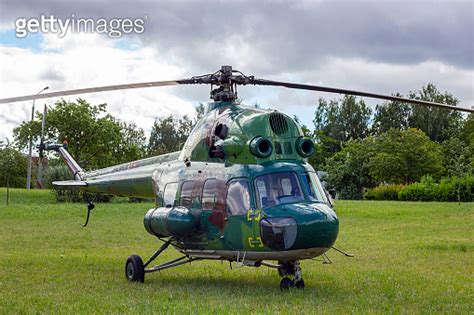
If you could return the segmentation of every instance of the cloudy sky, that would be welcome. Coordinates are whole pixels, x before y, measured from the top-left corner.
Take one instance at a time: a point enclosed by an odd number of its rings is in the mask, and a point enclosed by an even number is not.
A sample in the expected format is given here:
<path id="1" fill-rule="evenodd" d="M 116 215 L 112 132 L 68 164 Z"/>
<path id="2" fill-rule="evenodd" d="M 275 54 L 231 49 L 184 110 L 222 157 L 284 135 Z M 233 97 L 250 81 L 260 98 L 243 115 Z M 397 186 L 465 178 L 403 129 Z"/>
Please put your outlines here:
<path id="1" fill-rule="evenodd" d="M 35 93 L 48 85 L 51 91 L 104 85 L 175 79 L 213 72 L 227 63 L 247 74 L 262 78 L 309 83 L 388 94 L 398 92 L 406 94 L 432 81 L 441 91 L 449 91 L 461 100 L 461 106 L 469 107 L 474 104 L 474 1 L 407 1 L 322 1 L 107 1 L 85 0 L 68 1 L 54 0 L 0 0 L 0 98 Z M 126 121 L 134 121 L 148 132 L 156 116 L 193 114 L 195 104 L 208 101 L 209 89 L 204 86 L 180 86 L 101 93 L 80 96 L 94 103 L 107 103 L 112 114 Z M 60 18 L 91 18 L 144 20 L 144 33 L 112 38 L 106 34 L 69 32 L 62 38 L 53 33 L 31 33 L 23 38 L 16 38 L 15 21 L 19 18 L 38 18 L 42 15 Z M 276 108 L 290 115 L 298 115 L 306 125 L 311 125 L 317 97 L 335 98 L 340 96 L 275 88 L 241 87 L 238 94 L 246 104 L 258 103 L 264 107 Z M 31 115 L 31 102 L 0 104 L 0 138 L 11 137 L 12 128 Z M 54 99 L 37 101 L 36 108 L 55 103 Z M 375 105 L 377 101 L 367 99 L 368 104 Z"/>

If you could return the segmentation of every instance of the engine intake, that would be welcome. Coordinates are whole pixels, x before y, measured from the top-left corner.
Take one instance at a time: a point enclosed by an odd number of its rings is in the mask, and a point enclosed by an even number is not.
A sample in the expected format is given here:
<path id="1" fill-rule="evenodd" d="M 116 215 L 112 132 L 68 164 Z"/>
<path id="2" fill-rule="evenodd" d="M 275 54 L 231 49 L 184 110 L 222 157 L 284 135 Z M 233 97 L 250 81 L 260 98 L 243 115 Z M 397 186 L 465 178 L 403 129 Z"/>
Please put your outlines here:
<path id="1" fill-rule="evenodd" d="M 296 150 L 300 156 L 301 156 L 305 158 L 312 156 L 315 152 L 314 145 L 314 143 L 310 138 L 300 137 L 296 140 L 295 146 Z"/>
<path id="2" fill-rule="evenodd" d="M 252 154 L 256 156 L 261 158 L 265 158 L 271 155 L 273 148 L 272 142 L 268 139 L 260 136 L 257 136 L 251 140 L 249 145 L 250 151 Z"/>

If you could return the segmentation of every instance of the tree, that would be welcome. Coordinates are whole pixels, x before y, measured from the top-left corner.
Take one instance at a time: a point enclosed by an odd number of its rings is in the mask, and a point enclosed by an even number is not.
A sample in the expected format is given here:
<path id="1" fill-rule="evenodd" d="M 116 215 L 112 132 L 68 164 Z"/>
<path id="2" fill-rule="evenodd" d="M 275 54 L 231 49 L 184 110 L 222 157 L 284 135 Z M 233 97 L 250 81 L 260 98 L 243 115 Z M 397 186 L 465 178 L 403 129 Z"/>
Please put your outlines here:
<path id="1" fill-rule="evenodd" d="M 100 168 L 140 158 L 143 154 L 144 142 L 143 131 L 134 124 L 124 124 L 106 112 L 107 104 L 93 105 L 82 99 L 77 99 L 76 103 L 63 100 L 57 102 L 54 107 L 50 107 L 46 116 L 45 137 L 47 142 L 62 142 L 66 140 L 69 144 L 68 149 L 73 157 L 78 161 L 80 165 L 88 169 Z M 41 134 L 41 127 L 42 113 L 36 112 L 36 119 L 32 122 L 24 122 L 13 131 L 16 143 L 20 149 L 26 148 L 30 137 L 37 143 Z"/>
<path id="2" fill-rule="evenodd" d="M 373 153 L 375 137 L 368 137 L 363 139 L 350 140 L 343 145 L 342 149 L 327 160 L 325 169 L 328 173 L 326 179 L 329 185 L 337 191 L 341 199 L 362 199 L 364 188 L 375 187 L 372 176 L 370 175 L 369 160 Z"/>
<path id="3" fill-rule="evenodd" d="M 130 123 L 120 122 L 121 136 L 121 141 L 119 145 L 118 152 L 115 152 L 120 155 L 119 159 L 122 161 L 130 161 L 140 159 L 144 157 L 146 152 L 146 138 L 143 129 L 138 127 L 134 122 Z"/>
<path id="4" fill-rule="evenodd" d="M 18 151 L 19 150 L 14 149 L 12 145 L 0 143 L 0 186 L 21 187 L 25 187 L 26 183 L 27 169 L 27 159 L 25 155 Z"/>
<path id="5" fill-rule="evenodd" d="M 177 119 L 170 115 L 169 116 L 156 119 L 153 125 L 147 150 L 149 155 L 158 155 L 180 150 L 187 139 L 194 125 L 190 118 L 186 115 L 181 118 Z"/>
<path id="6" fill-rule="evenodd" d="M 464 124 L 461 135 L 466 143 L 468 143 L 468 153 L 470 157 L 470 172 L 474 174 L 474 114 L 470 114 Z"/>
<path id="7" fill-rule="evenodd" d="M 452 110 L 430 107 L 414 106 L 411 106 L 411 114 L 409 118 L 409 123 L 410 127 L 420 129 L 432 140 L 440 143 L 459 133 L 462 126 L 462 116 L 459 112 Z M 434 102 L 443 103 L 450 105 L 456 106 L 460 101 L 451 94 L 447 92 L 441 93 L 434 84 L 429 83 L 418 91 L 409 93 L 409 98 Z"/>
<path id="8" fill-rule="evenodd" d="M 180 118 L 175 118 L 171 115 L 164 117 L 160 117 L 155 120 L 151 133 L 147 148 L 147 154 L 150 156 L 154 156 L 180 150 L 186 141 L 192 130 L 196 124 L 205 114 L 205 105 L 201 103 L 195 107 L 195 115 L 193 120 L 187 115 L 185 115 Z"/>
<path id="9" fill-rule="evenodd" d="M 392 129 L 376 138 L 374 149 L 374 154 L 369 160 L 370 175 L 379 183 L 399 184 L 406 183 L 412 183 L 420 180 L 423 175 L 430 175 L 438 179 L 442 174 L 444 170 L 440 144 L 431 141 L 421 130 L 411 128 L 403 131 Z"/>
<path id="10" fill-rule="evenodd" d="M 474 114 L 472 113 L 471 113 L 464 122 L 463 126 L 461 130 L 460 136 L 463 141 L 467 143 L 473 143 L 474 145 Z"/>
<path id="11" fill-rule="evenodd" d="M 430 140 L 422 131 L 412 128 L 403 131 L 392 129 L 378 136 L 370 136 L 364 139 L 350 140 L 343 145 L 342 150 L 327 160 L 325 169 L 328 173 L 327 182 L 340 193 L 341 198 L 358 199 L 362 198 L 364 189 L 374 187 L 380 183 L 393 184 L 403 184 L 418 181 L 424 176 L 429 175 L 439 179 L 444 170 L 440 145 Z"/>
<path id="12" fill-rule="evenodd" d="M 372 128 L 372 134 L 378 135 L 388 131 L 391 129 L 404 130 L 409 127 L 410 105 L 405 103 L 389 101 L 382 104 L 377 105 L 374 116 Z M 399 93 L 395 96 L 401 96 Z"/>
<path id="13" fill-rule="evenodd" d="M 457 137 L 452 137 L 442 143 L 441 148 L 442 146 L 443 162 L 444 166 L 448 175 L 461 177 L 473 170 L 471 163 L 472 157 L 474 152 L 472 152 L 470 147 L 461 139 Z"/>
<path id="14" fill-rule="evenodd" d="M 318 101 L 318 105 L 313 122 L 315 127 L 314 135 L 317 142 L 323 149 L 324 155 L 323 160 L 341 150 L 341 145 L 351 139 L 360 139 L 366 137 L 369 133 L 369 124 L 372 111 L 363 100 L 357 100 L 354 96 L 346 95 L 342 100 L 333 100 L 329 102 L 321 98 Z"/>

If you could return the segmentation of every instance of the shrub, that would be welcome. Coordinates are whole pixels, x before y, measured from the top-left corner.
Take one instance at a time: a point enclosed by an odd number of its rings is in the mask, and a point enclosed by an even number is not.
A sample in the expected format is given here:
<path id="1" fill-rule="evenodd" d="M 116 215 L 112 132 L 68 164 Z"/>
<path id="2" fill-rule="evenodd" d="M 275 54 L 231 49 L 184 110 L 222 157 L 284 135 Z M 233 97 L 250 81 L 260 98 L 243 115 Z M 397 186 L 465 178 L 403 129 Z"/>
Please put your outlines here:
<path id="1" fill-rule="evenodd" d="M 467 175 L 461 178 L 457 177 L 443 178 L 439 184 L 434 183 L 431 178 L 423 179 L 420 183 L 416 183 L 406 186 L 399 191 L 398 196 L 399 200 L 416 201 L 449 201 L 470 202 L 474 201 L 474 175 Z"/>
<path id="2" fill-rule="evenodd" d="M 368 200 L 398 200 L 398 194 L 401 189 L 405 187 L 404 185 L 382 185 L 377 187 L 370 189 L 367 190 L 364 195 L 364 198 Z"/>
<path id="3" fill-rule="evenodd" d="M 438 201 L 451 201 L 470 202 L 474 201 L 474 175 L 468 175 L 460 178 L 456 177 L 446 178 L 441 180 L 437 186 L 436 199 Z"/>
<path id="4" fill-rule="evenodd" d="M 398 196 L 399 200 L 412 201 L 430 201 L 434 200 L 435 193 L 434 190 L 434 184 L 423 183 L 414 183 L 405 187 L 399 191 Z"/>

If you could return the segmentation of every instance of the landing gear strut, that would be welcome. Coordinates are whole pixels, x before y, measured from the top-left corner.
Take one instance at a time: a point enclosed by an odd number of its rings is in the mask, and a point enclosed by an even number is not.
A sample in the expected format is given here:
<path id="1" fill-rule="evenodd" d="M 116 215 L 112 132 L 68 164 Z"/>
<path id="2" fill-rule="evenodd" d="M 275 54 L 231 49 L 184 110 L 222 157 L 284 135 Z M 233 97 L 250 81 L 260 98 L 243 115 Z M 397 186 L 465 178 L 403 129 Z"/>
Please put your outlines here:
<path id="1" fill-rule="evenodd" d="M 196 260 L 200 260 L 200 258 L 192 258 L 186 255 L 172 260 L 158 265 L 154 267 L 150 268 L 145 268 L 154 260 L 165 250 L 166 250 L 173 240 L 173 238 L 171 238 L 163 243 L 157 251 L 144 263 L 140 257 L 136 255 L 133 255 L 128 258 L 125 265 L 125 274 L 128 281 L 135 282 L 144 282 L 144 277 L 145 273 L 149 273 L 177 266 L 184 264 L 189 263 Z"/>
<path id="2" fill-rule="evenodd" d="M 284 262 L 279 262 L 280 266 L 278 269 L 279 275 L 283 278 L 280 283 L 280 290 L 286 290 L 290 288 L 290 287 L 294 287 L 302 290 L 305 286 L 305 284 L 301 274 L 301 269 L 299 261 L 286 261 Z"/>

